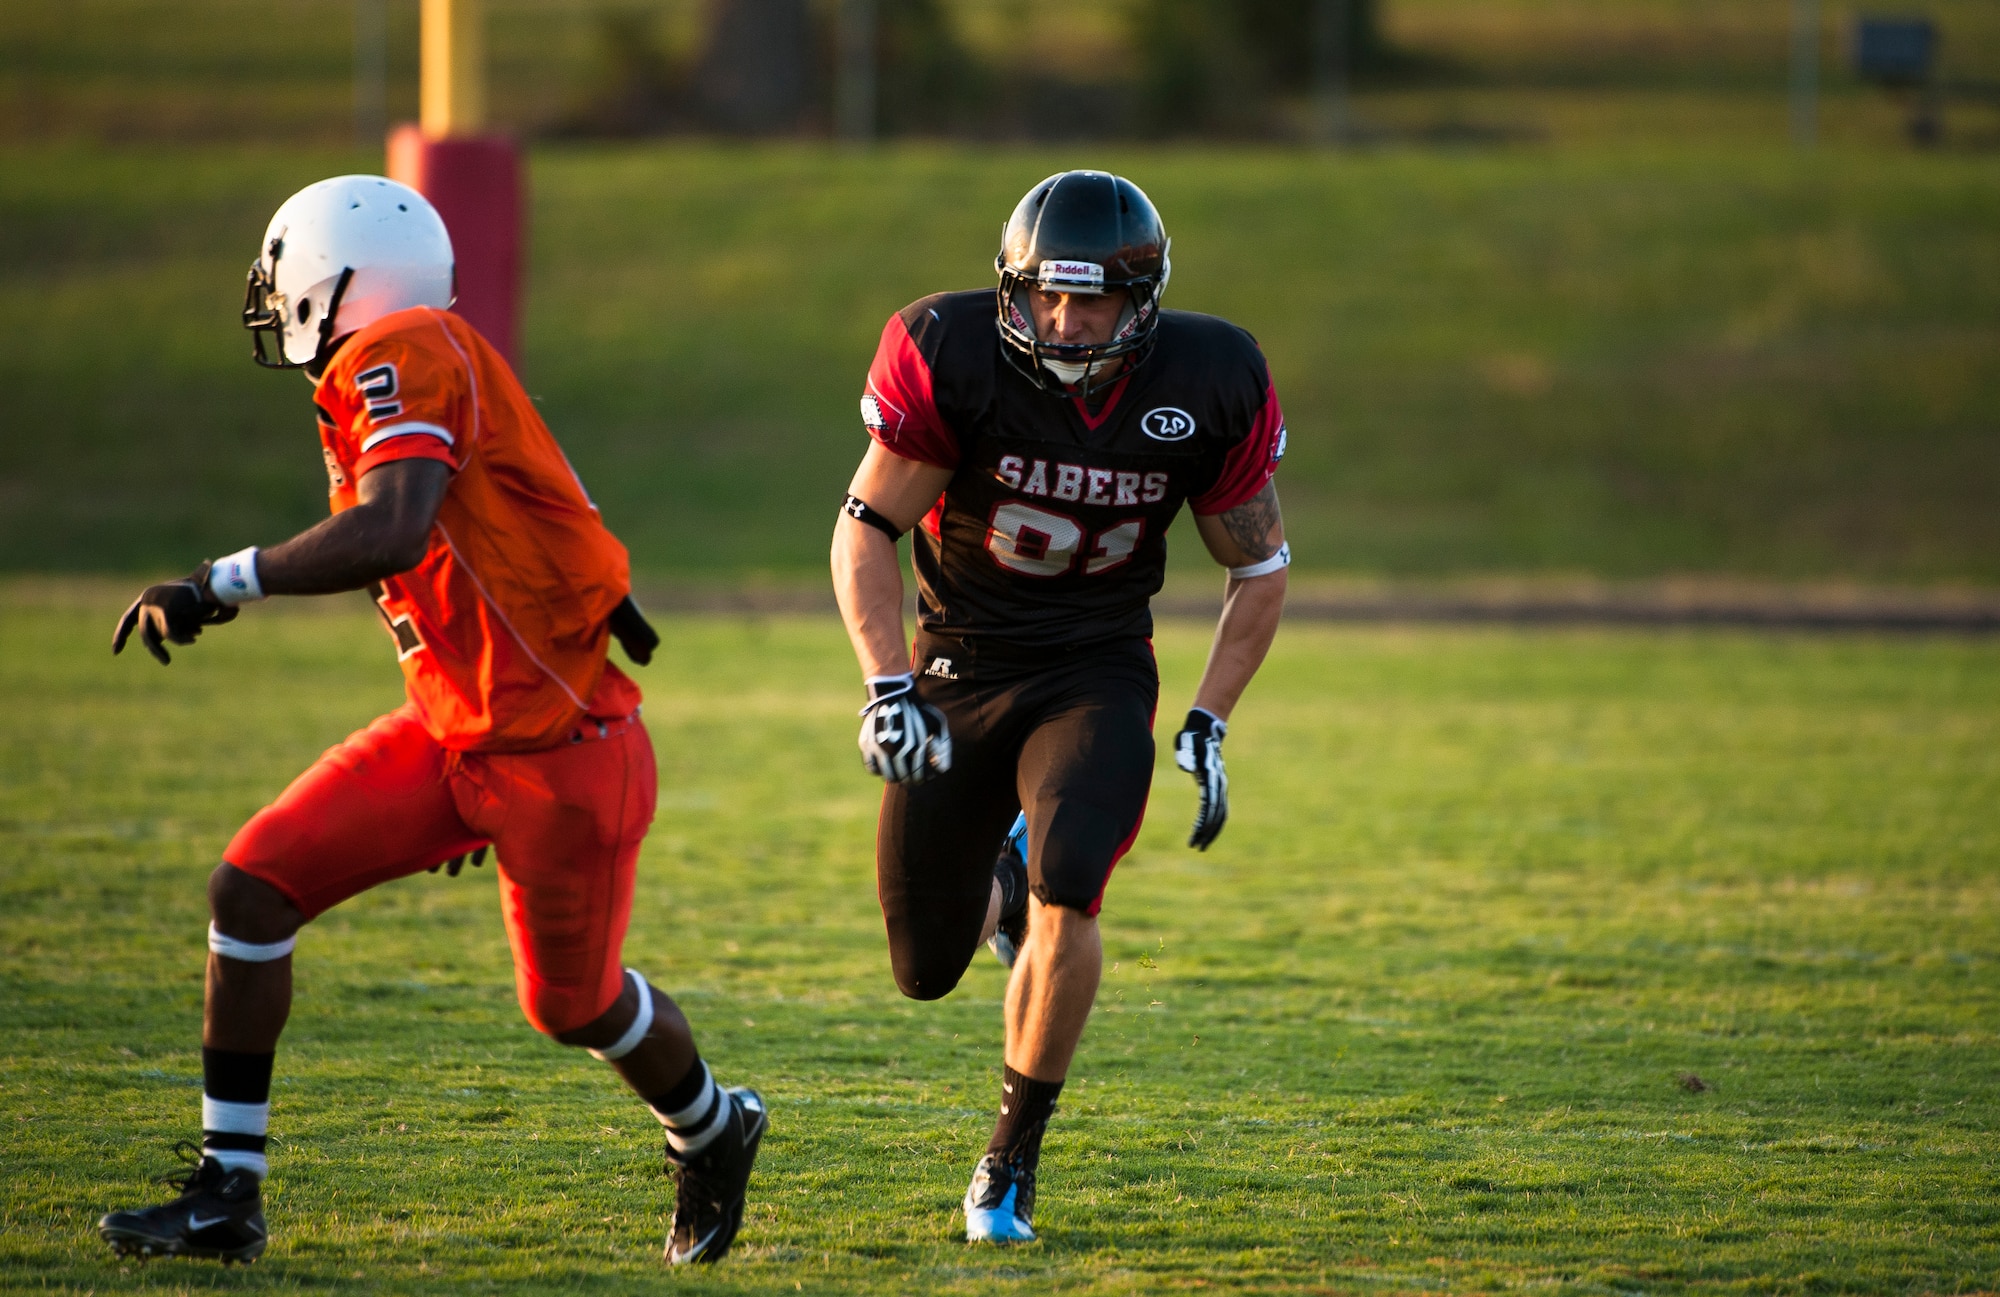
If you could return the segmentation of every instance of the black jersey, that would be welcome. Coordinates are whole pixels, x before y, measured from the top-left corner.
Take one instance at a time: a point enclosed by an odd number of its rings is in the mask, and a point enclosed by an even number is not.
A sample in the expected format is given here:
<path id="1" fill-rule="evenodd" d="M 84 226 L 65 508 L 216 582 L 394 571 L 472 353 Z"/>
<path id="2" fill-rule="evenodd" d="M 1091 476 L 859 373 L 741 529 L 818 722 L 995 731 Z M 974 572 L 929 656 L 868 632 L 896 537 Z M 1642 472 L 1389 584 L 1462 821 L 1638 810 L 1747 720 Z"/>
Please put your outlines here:
<path id="1" fill-rule="evenodd" d="M 871 436 L 896 455 L 956 470 L 947 488 L 916 534 L 914 560 L 920 591 L 919 622 L 931 634 L 1020 646 L 1057 647 L 1152 633 L 1149 601 L 1163 583 L 1167 529 L 1185 501 L 1201 514 L 1217 514 L 1247 502 L 1269 482 L 1285 449 L 1284 420 L 1262 355 L 1250 334 L 1215 316 L 1163 311 L 1153 351 L 1144 364 L 1111 387 L 1094 415 L 1080 399 L 1043 391 L 1010 363 L 997 330 L 992 289 L 928 296 L 892 317 L 884 330 L 860 407 Z"/>

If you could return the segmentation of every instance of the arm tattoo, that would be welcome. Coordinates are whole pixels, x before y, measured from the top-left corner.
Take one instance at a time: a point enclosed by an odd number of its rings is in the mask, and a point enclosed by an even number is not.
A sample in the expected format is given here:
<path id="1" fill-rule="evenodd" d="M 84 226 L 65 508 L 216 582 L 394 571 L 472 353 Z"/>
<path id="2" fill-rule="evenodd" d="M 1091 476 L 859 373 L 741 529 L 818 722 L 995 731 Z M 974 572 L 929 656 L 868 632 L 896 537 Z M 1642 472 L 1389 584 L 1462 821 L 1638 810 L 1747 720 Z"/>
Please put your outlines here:
<path id="1" fill-rule="evenodd" d="M 1271 536 L 1282 519 L 1274 480 L 1267 483 L 1252 499 L 1221 514 L 1220 518 L 1229 536 L 1253 562 L 1266 560 L 1278 551 L 1278 544 Z"/>

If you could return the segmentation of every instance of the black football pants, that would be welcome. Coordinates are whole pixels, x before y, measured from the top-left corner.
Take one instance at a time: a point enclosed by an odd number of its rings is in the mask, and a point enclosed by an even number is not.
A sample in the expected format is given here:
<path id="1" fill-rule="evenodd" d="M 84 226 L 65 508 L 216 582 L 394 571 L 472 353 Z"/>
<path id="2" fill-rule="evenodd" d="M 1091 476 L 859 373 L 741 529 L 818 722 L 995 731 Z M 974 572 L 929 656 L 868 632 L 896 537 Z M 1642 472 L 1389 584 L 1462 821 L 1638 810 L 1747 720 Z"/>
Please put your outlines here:
<path id="1" fill-rule="evenodd" d="M 1144 813 L 1154 766 L 1152 726 L 1158 695 L 1158 671 L 1149 641 L 1133 639 L 1068 651 L 1048 650 L 1030 664 L 978 652 L 961 642 L 919 634 L 916 659 L 919 694 L 946 715 L 953 745 L 952 769 L 916 787 L 892 783 L 885 789 L 877 840 L 878 893 L 887 928 L 894 976 L 905 996 L 937 1000 L 954 989 L 977 950 L 992 888 L 993 866 L 1017 811 L 1027 811 L 1030 890 L 1040 901 L 1096 915 L 1113 866 L 1135 837 Z M 957 680 L 927 673 L 941 659 Z"/>

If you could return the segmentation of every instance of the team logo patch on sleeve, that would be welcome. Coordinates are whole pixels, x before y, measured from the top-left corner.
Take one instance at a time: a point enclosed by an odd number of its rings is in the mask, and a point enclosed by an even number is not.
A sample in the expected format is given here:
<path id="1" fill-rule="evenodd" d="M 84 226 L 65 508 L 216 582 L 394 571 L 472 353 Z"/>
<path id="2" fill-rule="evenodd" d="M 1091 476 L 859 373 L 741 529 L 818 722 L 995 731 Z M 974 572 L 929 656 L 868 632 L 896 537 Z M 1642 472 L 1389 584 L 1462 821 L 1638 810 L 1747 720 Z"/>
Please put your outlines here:
<path id="1" fill-rule="evenodd" d="M 881 432 L 886 430 L 886 423 L 880 402 L 873 394 L 860 397 L 860 409 L 864 425 L 873 431 Z"/>
<path id="2" fill-rule="evenodd" d="M 356 378 L 357 387 L 366 402 L 366 407 L 371 421 L 376 423 L 401 414 L 403 409 L 399 399 L 399 379 L 396 366 L 392 363 L 385 363 L 361 372 Z"/>
<path id="3" fill-rule="evenodd" d="M 1273 449 L 1271 458 L 1274 463 L 1282 460 L 1286 452 L 1288 432 L 1286 425 L 1281 424 Z"/>
<path id="4" fill-rule="evenodd" d="M 1187 439 L 1194 434 L 1196 426 L 1193 417 L 1185 411 L 1176 407 L 1158 407 L 1147 412 L 1141 419 L 1141 430 L 1150 438 L 1165 442 L 1175 442 Z"/>

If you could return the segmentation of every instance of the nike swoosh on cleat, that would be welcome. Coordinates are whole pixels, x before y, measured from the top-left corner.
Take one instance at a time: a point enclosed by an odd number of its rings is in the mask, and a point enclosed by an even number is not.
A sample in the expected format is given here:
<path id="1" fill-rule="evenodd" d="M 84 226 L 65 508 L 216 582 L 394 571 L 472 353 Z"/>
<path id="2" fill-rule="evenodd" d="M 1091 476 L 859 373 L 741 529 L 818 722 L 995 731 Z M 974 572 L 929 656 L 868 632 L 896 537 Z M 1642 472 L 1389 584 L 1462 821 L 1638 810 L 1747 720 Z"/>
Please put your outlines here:
<path id="1" fill-rule="evenodd" d="M 722 1227 L 719 1224 L 690 1249 L 682 1253 L 678 1259 L 680 1263 L 687 1263 L 696 1261 L 705 1253 L 707 1249 L 721 1231 Z"/>
<path id="2" fill-rule="evenodd" d="M 214 1225 L 225 1222 L 230 1218 L 225 1214 L 211 1218 L 204 1219 L 191 1215 L 186 1226 L 190 1232 L 196 1232 Z"/>

